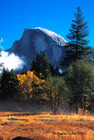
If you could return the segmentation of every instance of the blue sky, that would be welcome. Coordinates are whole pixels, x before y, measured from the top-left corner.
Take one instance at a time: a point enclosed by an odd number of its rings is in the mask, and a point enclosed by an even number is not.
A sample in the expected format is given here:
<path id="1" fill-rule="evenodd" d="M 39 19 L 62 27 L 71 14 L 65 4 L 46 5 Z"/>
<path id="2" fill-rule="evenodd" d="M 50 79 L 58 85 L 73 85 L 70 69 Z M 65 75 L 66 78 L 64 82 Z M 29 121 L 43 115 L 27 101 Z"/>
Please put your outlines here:
<path id="1" fill-rule="evenodd" d="M 93 36 L 94 32 L 94 0 L 0 0 L 0 38 L 4 39 L 2 40 L 4 41 L 0 44 L 3 48 L 3 50 L 10 48 L 15 40 L 19 40 L 21 37 L 25 28 L 31 28 L 40 27 L 45 28 L 54 32 L 60 35 L 66 39 L 66 36 L 69 32 L 69 28 L 71 27 L 72 19 L 74 19 L 74 14 L 77 10 L 77 7 L 80 6 L 83 12 L 83 15 L 87 17 L 85 19 L 88 23 L 89 29 L 90 29 L 88 38 L 90 41 L 89 45 L 93 47 L 94 47 L 94 40 Z"/>

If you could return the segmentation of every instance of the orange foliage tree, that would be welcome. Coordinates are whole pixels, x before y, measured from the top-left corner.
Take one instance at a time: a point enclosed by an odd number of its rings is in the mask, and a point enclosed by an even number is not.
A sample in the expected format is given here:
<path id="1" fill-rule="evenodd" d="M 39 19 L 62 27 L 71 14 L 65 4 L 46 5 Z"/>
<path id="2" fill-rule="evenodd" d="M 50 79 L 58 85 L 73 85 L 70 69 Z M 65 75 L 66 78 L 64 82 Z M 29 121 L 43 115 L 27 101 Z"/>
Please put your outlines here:
<path id="1" fill-rule="evenodd" d="M 17 74 L 17 78 L 19 82 L 19 86 L 18 84 L 17 88 L 19 92 L 19 95 L 21 100 L 29 100 L 33 99 L 40 100 L 38 99 L 42 98 L 40 94 L 41 92 L 39 91 L 42 91 L 43 87 L 42 86 L 44 82 L 45 81 L 40 79 L 33 73 L 35 72 L 29 72 L 28 70 L 27 74 L 24 74 L 20 75 L 22 74 Z"/>

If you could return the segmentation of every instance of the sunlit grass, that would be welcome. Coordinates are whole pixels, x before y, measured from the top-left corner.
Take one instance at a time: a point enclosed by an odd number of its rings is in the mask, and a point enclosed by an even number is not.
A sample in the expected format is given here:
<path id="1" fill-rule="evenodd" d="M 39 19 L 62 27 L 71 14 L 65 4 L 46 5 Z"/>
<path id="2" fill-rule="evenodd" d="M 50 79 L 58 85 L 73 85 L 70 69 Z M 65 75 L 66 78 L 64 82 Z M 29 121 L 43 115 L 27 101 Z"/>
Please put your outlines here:
<path id="1" fill-rule="evenodd" d="M 34 115 L 24 114 L 26 113 L 4 112 L 5 113 L 0 112 L 0 136 L 5 140 L 10 140 L 14 137 L 19 136 L 23 136 L 27 137 L 34 138 L 34 140 L 63 140 L 61 139 L 68 140 L 93 140 L 94 138 L 94 116 L 85 116 L 73 114 L 71 115 L 64 114 L 58 115 L 50 115 L 50 113 L 46 113 Z"/>

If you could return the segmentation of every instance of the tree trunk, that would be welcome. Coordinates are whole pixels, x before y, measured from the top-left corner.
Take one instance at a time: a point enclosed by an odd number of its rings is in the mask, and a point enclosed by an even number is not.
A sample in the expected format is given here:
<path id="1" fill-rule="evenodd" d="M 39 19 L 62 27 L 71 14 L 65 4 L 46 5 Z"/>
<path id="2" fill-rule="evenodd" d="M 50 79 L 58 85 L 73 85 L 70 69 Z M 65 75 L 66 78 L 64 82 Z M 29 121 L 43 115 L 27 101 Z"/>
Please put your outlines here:
<path id="1" fill-rule="evenodd" d="M 83 115 L 85 115 L 86 110 L 86 106 L 84 106 L 83 109 Z"/>
<path id="2" fill-rule="evenodd" d="M 83 115 L 85 115 L 86 109 L 86 97 L 84 97 L 83 102 Z"/>
<path id="3" fill-rule="evenodd" d="M 78 114 L 78 105 L 76 103 L 76 114 Z"/>

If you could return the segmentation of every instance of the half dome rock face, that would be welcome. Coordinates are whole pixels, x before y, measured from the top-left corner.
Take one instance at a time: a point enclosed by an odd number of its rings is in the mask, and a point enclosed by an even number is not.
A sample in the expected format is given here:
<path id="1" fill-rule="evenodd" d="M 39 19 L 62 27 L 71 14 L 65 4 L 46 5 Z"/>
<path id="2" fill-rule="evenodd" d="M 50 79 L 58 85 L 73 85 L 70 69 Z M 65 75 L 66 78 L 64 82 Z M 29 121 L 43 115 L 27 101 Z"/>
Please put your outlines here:
<path id="1" fill-rule="evenodd" d="M 29 70 L 32 62 L 36 57 L 36 56 L 38 53 L 42 53 L 44 50 L 47 54 L 50 62 L 54 67 L 60 67 L 60 63 L 64 56 L 64 49 L 63 45 L 64 46 L 66 42 L 63 37 L 60 36 L 53 32 L 43 28 L 37 27 L 38 28 L 30 29 L 25 29 L 23 34 L 20 40 L 19 41 L 15 41 L 13 45 L 10 49 L 6 50 L 10 53 L 13 53 L 21 58 L 24 58 L 26 64 L 27 70 Z"/>

